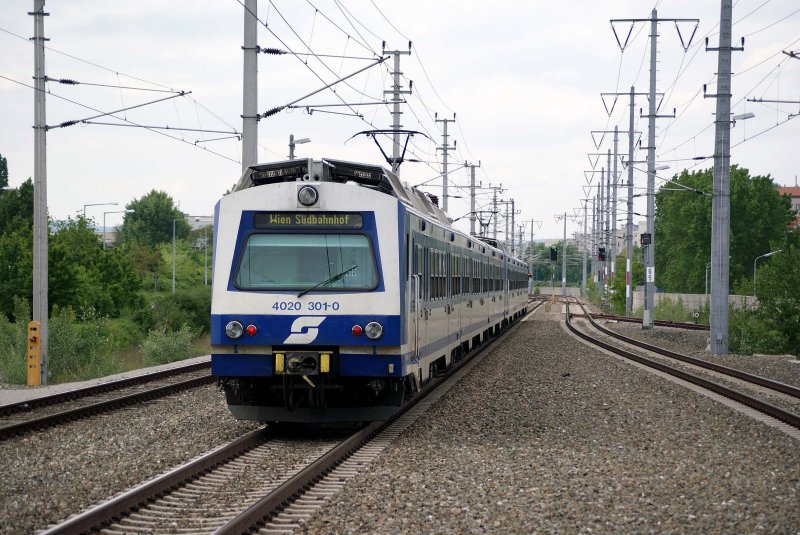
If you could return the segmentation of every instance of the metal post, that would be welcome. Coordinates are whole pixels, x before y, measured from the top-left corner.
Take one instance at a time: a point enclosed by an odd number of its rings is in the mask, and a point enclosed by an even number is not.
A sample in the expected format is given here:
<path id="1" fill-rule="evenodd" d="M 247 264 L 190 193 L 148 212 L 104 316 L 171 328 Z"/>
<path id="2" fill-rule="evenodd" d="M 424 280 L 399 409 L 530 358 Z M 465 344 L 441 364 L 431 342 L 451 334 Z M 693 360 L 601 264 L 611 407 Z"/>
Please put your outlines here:
<path id="1" fill-rule="evenodd" d="M 732 0 L 721 0 L 720 29 L 718 56 L 718 81 L 715 123 L 716 131 L 714 158 L 712 211 L 711 306 L 710 333 L 710 348 L 713 354 L 724 355 L 728 354 L 728 318 L 730 203 L 730 121 Z"/>
<path id="2" fill-rule="evenodd" d="M 476 211 L 475 176 L 475 165 L 470 165 L 465 162 L 465 166 L 470 167 L 471 174 L 470 175 L 470 236 L 476 236 L 475 230 L 476 216 L 475 209 Z M 480 161 L 478 165 L 480 167 Z"/>
<path id="3" fill-rule="evenodd" d="M 392 172 L 399 176 L 400 156 L 401 151 L 400 136 L 400 130 L 402 126 L 399 121 L 401 116 L 400 105 L 402 102 L 401 95 L 406 94 L 410 94 L 412 90 L 401 90 L 401 86 L 400 55 L 410 55 L 411 43 L 409 41 L 409 51 L 403 51 L 398 50 L 390 51 L 383 50 L 384 55 L 389 54 L 393 54 L 393 70 L 391 73 L 393 77 L 393 86 L 391 90 L 385 90 L 384 94 L 392 94 L 392 109 L 391 113 L 392 117 L 393 140 L 392 159 Z"/>
<path id="4" fill-rule="evenodd" d="M 443 142 L 441 148 L 443 155 L 443 170 L 442 174 L 443 184 L 442 207 L 443 211 L 447 212 L 448 206 L 448 157 L 449 151 L 455 149 L 455 146 L 450 146 L 448 142 L 448 123 L 455 122 L 456 116 L 454 112 L 453 119 L 438 119 L 438 114 L 435 115 L 435 122 L 439 122 L 443 123 Z"/>
<path id="5" fill-rule="evenodd" d="M 511 238 L 511 247 L 512 255 L 515 251 L 514 233 L 515 223 L 515 201 L 512 197 L 511 202 L 511 230 L 512 234 Z"/>
<path id="6" fill-rule="evenodd" d="M 587 278 L 587 250 L 589 237 L 587 233 L 588 222 L 587 221 L 588 199 L 584 199 L 583 216 L 584 230 L 583 228 L 584 245 L 582 259 L 582 273 L 581 294 L 582 298 L 587 299 L 587 294 L 586 280 Z"/>
<path id="7" fill-rule="evenodd" d="M 172 266 L 172 293 L 175 293 L 176 287 L 176 223 L 177 219 L 173 219 L 173 229 Z"/>
<path id="8" fill-rule="evenodd" d="M 611 272 L 611 252 L 613 249 L 612 220 L 612 198 L 611 200 L 612 191 L 611 160 L 612 156 L 611 149 L 608 149 L 607 154 L 606 183 L 606 227 L 605 225 L 607 249 L 606 248 L 605 276 L 606 290 L 608 293 L 608 285 Z"/>
<path id="9" fill-rule="evenodd" d="M 601 178 L 599 186 L 598 226 L 598 247 L 605 247 L 606 232 L 605 231 L 605 217 L 604 213 L 605 207 L 605 177 L 606 173 L 605 168 L 601 167 Z M 600 261 L 598 256 L 598 279 L 601 301 L 604 299 L 605 291 L 605 280 L 604 276 L 605 268 L 605 261 Z"/>
<path id="10" fill-rule="evenodd" d="M 505 212 L 504 223 L 505 225 L 504 236 L 506 243 L 508 242 L 509 230 L 509 209 L 510 201 L 501 201 L 505 206 Z"/>
<path id="11" fill-rule="evenodd" d="M 592 199 L 592 257 L 591 255 L 592 263 L 592 280 L 594 280 L 594 277 L 597 272 L 597 195 Z"/>
<path id="12" fill-rule="evenodd" d="M 567 243 L 566 239 L 567 215 L 565 211 L 564 216 L 563 232 L 562 263 L 562 295 L 565 299 L 567 295 L 566 285 L 567 277 Z"/>
<path id="13" fill-rule="evenodd" d="M 633 245 L 633 173 L 634 127 L 635 89 L 632 85 L 630 93 L 629 131 L 628 164 L 628 183 L 626 235 L 626 294 L 625 315 L 630 316 L 632 312 L 632 267 Z"/>
<path id="14" fill-rule="evenodd" d="M 528 270 L 530 274 L 529 281 L 529 293 L 532 294 L 533 292 L 533 260 L 534 238 L 534 233 L 533 228 L 534 220 L 531 220 L 530 237 L 530 242 L 528 252 Z"/>
<path id="15" fill-rule="evenodd" d="M 103 230 L 102 237 L 103 247 L 102 247 L 105 251 L 106 247 L 106 216 L 107 212 L 103 212 Z"/>
<path id="16" fill-rule="evenodd" d="M 41 385 L 48 384 L 49 305 L 48 300 L 48 237 L 49 233 L 47 199 L 46 109 L 46 92 L 45 82 L 46 76 L 44 47 L 47 40 L 44 36 L 44 18 L 47 14 L 44 11 L 45 0 L 34 0 L 34 9 L 30 14 L 34 16 L 34 115 L 34 198 L 33 287 L 33 321 L 39 322 L 40 333 L 39 337 L 41 361 L 40 367 Z"/>
<path id="17" fill-rule="evenodd" d="M 614 154 L 612 180 L 612 205 L 611 210 L 612 232 L 611 255 L 610 259 L 611 265 L 610 273 L 613 278 L 615 270 L 617 251 L 617 200 L 618 194 L 617 190 L 618 184 L 618 161 L 619 157 L 618 152 L 618 126 L 614 126 L 614 138 L 613 143 L 614 149 Z"/>
<path id="18" fill-rule="evenodd" d="M 645 247 L 645 293 L 642 329 L 648 330 L 653 328 L 653 320 L 655 283 L 654 250 L 655 246 L 654 225 L 655 156 L 655 131 L 656 109 L 656 71 L 658 27 L 657 10 L 653 9 L 652 13 L 650 35 L 650 62 L 648 134 L 647 181 L 647 232 L 650 236 L 650 244 Z"/>
<path id="19" fill-rule="evenodd" d="M 259 115 L 257 110 L 258 102 L 257 94 L 258 88 L 258 78 L 257 11 L 257 0 L 244 0 L 243 55 L 243 85 L 242 170 L 243 174 L 252 165 L 257 163 L 258 132 L 257 128 Z"/>
<path id="20" fill-rule="evenodd" d="M 290 133 L 289 140 L 289 160 L 294 160 L 295 146 L 294 135 Z"/>
<path id="21" fill-rule="evenodd" d="M 493 223 L 493 239 L 496 240 L 497 238 L 497 217 L 498 213 L 497 202 L 497 188 L 494 189 L 493 204 L 493 216 L 494 214 Z"/>
<path id="22" fill-rule="evenodd" d="M 204 228 L 204 245 L 205 249 L 204 254 L 204 263 L 205 261 L 204 270 L 204 285 L 208 286 L 208 228 L 206 225 Z"/>

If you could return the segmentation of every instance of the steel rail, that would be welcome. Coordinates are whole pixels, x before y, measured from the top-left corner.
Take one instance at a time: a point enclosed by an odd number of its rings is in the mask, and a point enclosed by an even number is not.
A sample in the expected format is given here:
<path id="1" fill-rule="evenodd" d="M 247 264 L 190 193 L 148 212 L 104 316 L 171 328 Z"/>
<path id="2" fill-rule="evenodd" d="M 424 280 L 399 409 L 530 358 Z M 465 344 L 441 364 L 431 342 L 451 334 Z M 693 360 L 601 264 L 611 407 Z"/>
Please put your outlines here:
<path id="1" fill-rule="evenodd" d="M 218 529 L 215 533 L 241 533 L 275 515 L 302 492 L 323 477 L 421 400 L 468 362 L 480 355 L 495 342 L 505 338 L 524 316 L 520 316 L 515 323 L 468 356 L 460 360 L 446 375 L 432 378 L 414 397 L 389 419 L 368 425 L 325 454 L 238 516 Z M 39 535 L 60 535 L 87 532 L 108 524 L 115 518 L 156 498 L 160 495 L 201 475 L 216 466 L 261 444 L 272 435 L 269 429 L 260 429 L 242 437 L 189 463 L 184 465 L 71 518 L 40 533 Z"/>
<path id="2" fill-rule="evenodd" d="M 251 432 L 226 445 L 212 451 L 187 464 L 178 467 L 112 499 L 75 516 L 38 534 L 41 535 L 69 535 L 90 531 L 109 522 L 113 518 L 151 500 L 174 487 L 191 480 L 220 464 L 247 451 L 251 450 L 269 439 L 272 435 L 267 429 L 263 428 Z"/>
<path id="3" fill-rule="evenodd" d="M 374 423 L 334 448 L 269 494 L 265 496 L 242 513 L 214 531 L 214 535 L 230 535 L 250 532 L 255 526 L 270 520 L 339 465 L 369 442 L 372 438 L 387 428 L 396 420 L 468 362 L 479 356 L 496 342 L 504 338 L 518 325 L 524 316 L 520 316 L 517 320 L 506 328 L 503 333 L 495 337 L 472 354 L 461 360 L 457 366 L 453 366 L 447 375 L 431 379 L 421 391 L 410 402 L 403 406 L 390 418 L 385 421 Z M 536 310 L 532 309 L 528 314 Z"/>
<path id="4" fill-rule="evenodd" d="M 648 367 L 653 368 L 731 399 L 743 404 L 786 423 L 800 430 L 800 416 L 727 387 L 672 367 L 662 363 L 636 354 L 595 338 L 577 329 L 570 321 L 570 315 L 567 306 L 566 319 L 566 325 L 571 332 L 590 343 L 612 352 L 627 359 L 632 360 Z"/>
<path id="5" fill-rule="evenodd" d="M 588 315 L 589 322 L 597 329 L 605 334 L 638 347 L 696 366 L 739 379 L 760 386 L 777 391 L 796 398 L 800 398 L 800 388 L 764 377 L 714 363 L 648 344 L 642 341 L 630 338 L 605 328 L 595 322 L 592 315 Z"/>
<path id="6" fill-rule="evenodd" d="M 49 405 L 71 401 L 85 397 L 146 383 L 174 376 L 210 368 L 210 362 L 204 362 L 137 376 L 108 382 L 74 390 L 52 394 L 20 402 L 0 406 L 0 416 L 6 416 Z"/>
<path id="7" fill-rule="evenodd" d="M 695 330 L 701 330 L 708 331 L 710 327 L 704 324 L 689 323 L 683 322 L 676 322 L 668 320 L 654 320 L 654 324 L 657 326 L 671 327 Z M 594 314 L 586 312 L 584 314 L 599 319 L 608 319 L 622 322 L 637 323 L 643 322 L 640 318 L 636 318 L 624 316 L 601 314 Z M 578 314 L 573 314 L 573 316 L 581 316 Z"/>
<path id="8" fill-rule="evenodd" d="M 180 382 L 145 391 L 126 395 L 80 407 L 0 427 L 0 441 L 16 435 L 34 430 L 39 428 L 52 426 L 119 408 L 166 396 L 187 389 L 213 383 L 216 379 L 209 375 Z"/>

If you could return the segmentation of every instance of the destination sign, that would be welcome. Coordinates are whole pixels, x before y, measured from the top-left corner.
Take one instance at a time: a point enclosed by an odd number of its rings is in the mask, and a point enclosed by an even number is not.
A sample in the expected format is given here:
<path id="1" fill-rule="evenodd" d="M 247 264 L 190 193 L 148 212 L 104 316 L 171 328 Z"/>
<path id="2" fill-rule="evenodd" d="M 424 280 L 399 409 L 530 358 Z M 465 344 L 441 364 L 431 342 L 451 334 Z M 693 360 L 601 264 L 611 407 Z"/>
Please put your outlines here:
<path id="1" fill-rule="evenodd" d="M 263 212 L 254 214 L 254 226 L 259 229 L 270 228 L 327 228 L 350 229 L 361 229 L 363 224 L 361 214 L 351 213 L 309 212 Z"/>

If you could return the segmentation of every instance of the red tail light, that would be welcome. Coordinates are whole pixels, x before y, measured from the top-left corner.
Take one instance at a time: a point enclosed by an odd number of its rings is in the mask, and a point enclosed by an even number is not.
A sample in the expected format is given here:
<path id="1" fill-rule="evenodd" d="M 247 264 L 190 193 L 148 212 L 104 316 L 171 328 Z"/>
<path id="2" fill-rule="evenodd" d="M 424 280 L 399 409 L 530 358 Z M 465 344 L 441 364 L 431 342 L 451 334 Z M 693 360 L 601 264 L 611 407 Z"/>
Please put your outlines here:
<path id="1" fill-rule="evenodd" d="M 257 330 L 256 326 L 251 324 L 246 327 L 245 331 L 248 335 L 252 336 L 256 334 Z"/>
<path id="2" fill-rule="evenodd" d="M 351 331 L 354 336 L 359 336 L 362 334 L 363 330 L 361 326 L 356 324 L 352 327 Z"/>

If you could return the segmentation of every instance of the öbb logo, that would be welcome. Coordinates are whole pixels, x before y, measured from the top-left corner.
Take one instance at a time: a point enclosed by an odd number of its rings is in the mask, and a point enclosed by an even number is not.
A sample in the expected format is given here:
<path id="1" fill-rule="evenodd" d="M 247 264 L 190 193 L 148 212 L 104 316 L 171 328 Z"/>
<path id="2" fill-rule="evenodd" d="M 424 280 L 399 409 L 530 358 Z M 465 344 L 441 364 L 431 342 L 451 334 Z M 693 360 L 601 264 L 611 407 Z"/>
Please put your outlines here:
<path id="1" fill-rule="evenodd" d="M 283 343 L 286 344 L 309 344 L 315 340 L 319 331 L 318 326 L 327 318 L 318 316 L 301 316 L 294 320 L 291 326 L 291 333 Z"/>

